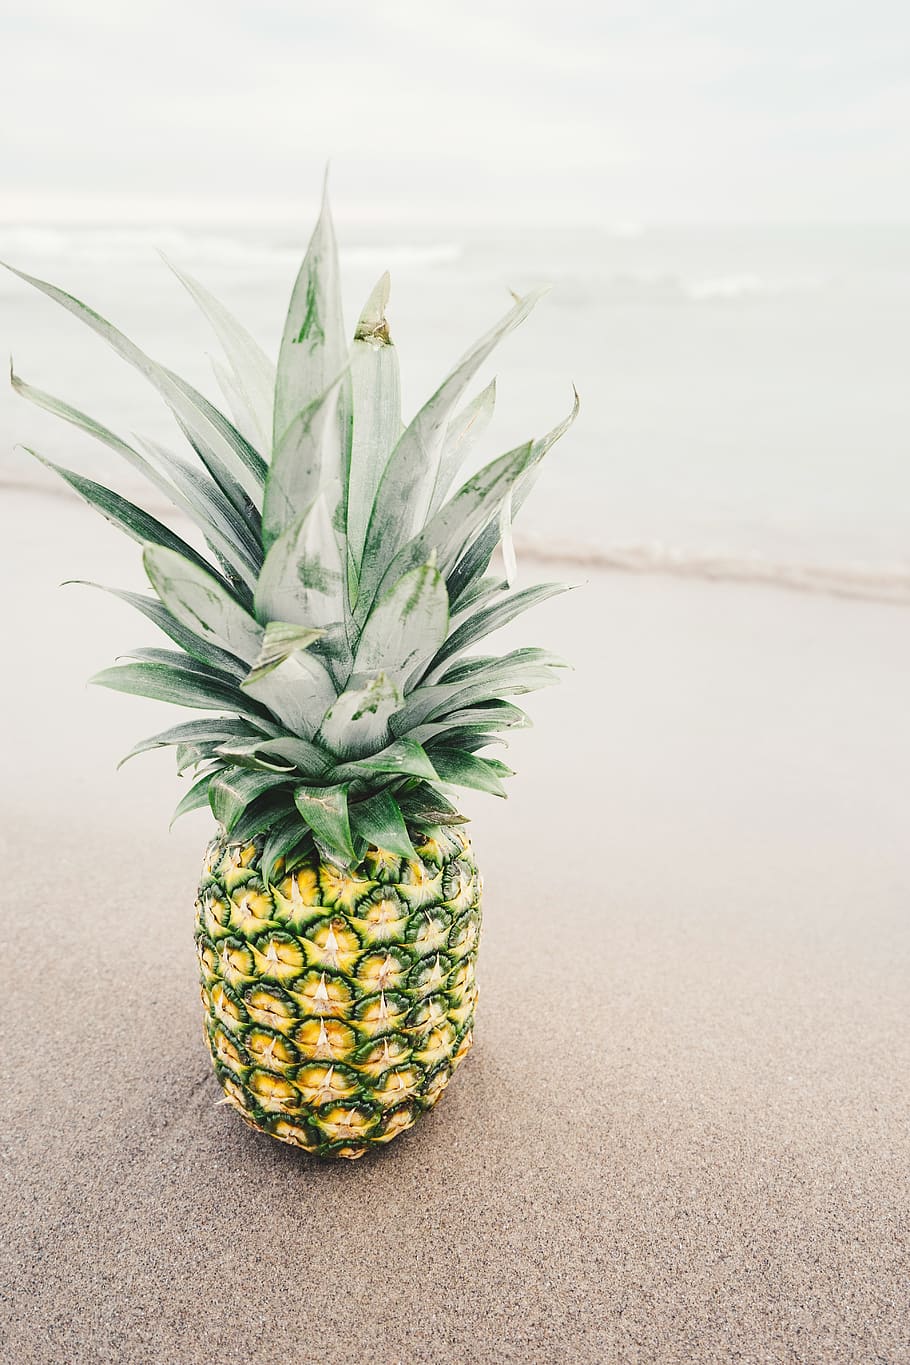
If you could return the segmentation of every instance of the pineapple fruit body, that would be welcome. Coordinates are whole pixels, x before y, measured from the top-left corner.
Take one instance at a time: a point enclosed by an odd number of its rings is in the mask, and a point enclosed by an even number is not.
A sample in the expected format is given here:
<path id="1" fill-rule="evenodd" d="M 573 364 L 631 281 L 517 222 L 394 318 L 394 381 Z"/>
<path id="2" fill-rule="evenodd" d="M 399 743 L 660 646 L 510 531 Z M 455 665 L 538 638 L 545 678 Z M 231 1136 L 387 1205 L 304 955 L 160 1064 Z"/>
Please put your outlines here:
<path id="1" fill-rule="evenodd" d="M 196 941 L 200 967 L 205 1036 L 225 1098 L 253 1128 L 320 1156 L 354 1159 L 405 1130 L 440 1098 L 453 1072 L 471 1047 L 476 999 L 475 968 L 481 921 L 481 884 L 468 838 L 456 829 L 414 836 L 415 858 L 405 859 L 371 846 L 357 867 L 345 869 L 313 852 L 287 874 L 280 863 L 268 884 L 260 876 L 261 837 L 241 844 L 220 833 L 208 847 L 196 905 Z"/>

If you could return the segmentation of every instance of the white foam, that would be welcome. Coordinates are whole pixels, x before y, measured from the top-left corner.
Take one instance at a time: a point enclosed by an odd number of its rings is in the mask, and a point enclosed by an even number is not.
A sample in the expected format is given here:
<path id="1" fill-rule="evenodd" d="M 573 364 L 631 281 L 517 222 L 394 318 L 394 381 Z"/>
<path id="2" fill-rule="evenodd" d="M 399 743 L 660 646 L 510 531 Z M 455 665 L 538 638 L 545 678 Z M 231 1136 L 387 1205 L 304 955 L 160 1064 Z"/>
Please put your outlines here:
<path id="1" fill-rule="evenodd" d="M 675 548 L 655 543 L 633 543 L 602 546 L 550 539 L 516 538 L 517 553 L 533 561 L 566 563 L 591 568 L 689 577 L 712 581 L 732 581 L 767 584 L 788 589 L 910 606 L 910 563 L 876 564 L 849 562 L 833 564 L 771 560 L 760 556 Z"/>

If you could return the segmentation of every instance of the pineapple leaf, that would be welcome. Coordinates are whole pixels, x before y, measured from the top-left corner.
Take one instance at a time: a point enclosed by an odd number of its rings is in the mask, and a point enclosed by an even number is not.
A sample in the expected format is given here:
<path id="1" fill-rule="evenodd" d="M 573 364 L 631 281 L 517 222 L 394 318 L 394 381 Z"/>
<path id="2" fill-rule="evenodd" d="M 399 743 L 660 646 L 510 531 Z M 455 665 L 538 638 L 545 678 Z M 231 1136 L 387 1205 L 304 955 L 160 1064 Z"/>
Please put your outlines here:
<path id="1" fill-rule="evenodd" d="M 147 378 L 158 390 L 191 440 L 215 480 L 235 505 L 242 509 L 242 501 L 238 489 L 257 506 L 261 506 L 266 467 L 263 461 L 227 420 L 199 393 L 176 375 L 147 356 L 115 327 L 80 301 L 49 283 L 7 266 L 17 276 L 48 296 L 85 323 L 108 343 L 118 354 Z"/>
<path id="2" fill-rule="evenodd" d="M 281 737 L 271 740 L 261 737 L 239 743 L 228 740 L 222 744 L 218 752 L 224 758 L 237 766 L 257 770 L 289 773 L 296 770 L 306 777 L 320 777 L 325 774 L 331 763 L 331 758 L 316 746 L 305 740 L 292 737 Z"/>
<path id="3" fill-rule="evenodd" d="M 182 776 L 185 771 L 190 768 L 198 768 L 212 757 L 217 745 L 211 742 L 201 742 L 197 743 L 181 743 L 176 746 L 176 763 L 178 776 Z"/>
<path id="4" fill-rule="evenodd" d="M 336 699 L 336 689 L 331 677 L 321 662 L 307 650 L 299 650 L 255 681 L 245 680 L 242 685 L 243 691 L 262 703 L 285 725 L 292 735 L 313 739 L 328 709 Z"/>
<path id="5" fill-rule="evenodd" d="M 210 537 L 249 587 L 254 586 L 256 573 L 261 565 L 261 549 L 250 536 L 245 523 L 214 483 L 169 452 L 151 442 L 140 442 L 158 463 L 150 463 L 140 453 L 110 430 L 70 405 L 24 382 L 11 370 L 11 383 L 15 391 L 32 403 L 84 431 L 118 454 Z M 162 463 L 171 473 L 170 479 L 156 466 Z"/>
<path id="6" fill-rule="evenodd" d="M 386 272 L 373 290 L 360 316 L 351 350 L 351 375 L 353 422 L 351 454 L 347 493 L 347 529 L 348 551 L 355 570 L 359 570 L 371 510 L 387 461 L 401 433 L 401 402 L 398 354 L 389 336 L 385 314 L 391 280 Z"/>
<path id="7" fill-rule="evenodd" d="M 87 502 L 98 510 L 110 522 L 126 532 L 132 539 L 141 544 L 152 543 L 182 556 L 211 575 L 215 570 L 189 545 L 157 519 L 120 495 L 86 477 L 55 464 L 28 447 L 22 447 L 29 454 L 56 473 Z"/>
<path id="8" fill-rule="evenodd" d="M 317 839 L 332 854 L 348 865 L 355 860 L 348 810 L 347 785 L 341 784 L 333 786 L 315 787 L 300 785 L 293 790 L 294 801 L 300 814 Z"/>
<path id="9" fill-rule="evenodd" d="M 162 467 L 168 469 L 181 498 L 181 507 L 204 533 L 207 539 L 223 557 L 236 566 L 246 585 L 252 587 L 262 566 L 261 525 L 260 518 L 250 503 L 242 514 L 229 500 L 204 469 L 198 469 L 159 443 L 134 433 L 133 438 L 141 449 Z"/>
<path id="10" fill-rule="evenodd" d="M 343 692 L 326 712 L 317 737 L 321 743 L 340 759 L 358 759 L 377 752 L 390 742 L 389 719 L 402 704 L 402 695 L 398 687 L 382 672 L 361 686 Z"/>
<path id="11" fill-rule="evenodd" d="M 501 534 L 497 519 L 492 519 L 468 548 L 447 580 L 450 598 L 455 612 L 460 612 L 469 600 L 469 595 L 476 582 L 486 573 Z M 534 485 L 540 473 L 539 462 L 525 471 L 517 480 L 511 492 L 510 519 L 514 519 Z M 579 397 L 576 389 L 573 410 L 568 420 L 551 435 L 553 439 L 546 438 L 551 446 L 574 420 L 579 410 Z"/>
<path id="12" fill-rule="evenodd" d="M 523 647 L 501 656 L 472 656 L 450 665 L 440 678 L 443 684 L 486 681 L 494 681 L 501 676 L 526 668 L 530 670 L 568 667 L 564 660 L 551 652 L 535 647 Z"/>
<path id="13" fill-rule="evenodd" d="M 276 821 L 285 818 L 287 814 L 294 813 L 292 793 L 289 786 L 276 786 L 253 800 L 239 818 L 232 831 L 232 837 L 237 840 L 246 841 L 271 830 Z M 298 828 L 301 822 L 297 816 Z"/>
<path id="14" fill-rule="evenodd" d="M 234 392 L 238 395 L 247 440 L 267 460 L 271 450 L 271 431 L 275 384 L 275 367 L 252 336 L 204 286 L 164 257 L 165 262 L 188 291 L 210 323 L 221 344 L 232 371 Z"/>
<path id="15" fill-rule="evenodd" d="M 495 600 L 499 600 L 501 594 L 508 590 L 508 584 L 503 580 L 489 576 L 474 578 L 470 585 L 466 588 L 452 608 L 452 621 L 460 625 L 472 609 L 476 610 Z"/>
<path id="16" fill-rule="evenodd" d="M 209 787 L 212 780 L 213 774 L 209 771 L 197 779 L 179 802 L 171 818 L 169 829 L 172 828 L 176 821 L 184 815 L 198 809 L 205 807 L 209 804 Z"/>
<path id="17" fill-rule="evenodd" d="M 272 464 L 266 488 L 265 541 L 268 546 L 323 489 L 329 496 L 330 514 L 334 522 L 336 504 L 341 502 L 346 487 L 350 430 L 350 378 L 343 372 L 347 363 L 337 249 L 327 198 L 324 192 L 321 211 L 292 293 L 279 354 L 274 400 Z M 301 420 L 301 416 L 313 412 L 329 394 L 331 411 L 325 410 L 318 445 L 310 428 L 314 423 Z"/>
<path id="18" fill-rule="evenodd" d="M 166 664 L 140 662 L 106 668 L 89 679 L 90 683 L 119 691 L 188 707 L 232 713 L 258 723 L 263 720 L 268 721 L 270 716 L 253 702 L 248 702 L 241 691 Z"/>
<path id="19" fill-rule="evenodd" d="M 263 512 L 263 545 L 267 551 L 298 517 L 302 507 L 308 507 L 321 491 L 330 501 L 333 519 L 341 494 L 337 480 L 326 473 L 338 456 L 340 402 L 348 376 L 347 370 L 342 370 L 315 400 L 296 414 L 280 440 L 276 436 L 274 456 L 266 484 Z"/>
<path id="20" fill-rule="evenodd" d="M 398 796 L 398 804 L 407 822 L 420 829 L 443 825 L 455 825 L 468 823 L 468 818 L 464 816 L 441 794 L 433 787 L 424 782 L 412 790 Z"/>
<path id="21" fill-rule="evenodd" d="M 253 726 L 239 719 L 233 720 L 226 718 L 213 719 L 203 718 L 176 726 L 141 741 L 118 763 L 118 769 L 135 756 L 160 748 L 183 744 L 214 743 L 224 743 L 232 739 L 236 742 L 245 739 L 256 738 Z"/>
<path id="22" fill-rule="evenodd" d="M 517 561 L 512 530 L 513 504 L 514 484 L 507 494 L 500 508 L 498 520 L 498 531 L 504 570 L 507 586 L 512 589 L 517 578 Z"/>
<path id="23" fill-rule="evenodd" d="M 489 424 L 495 408 L 496 384 L 494 379 L 459 413 L 451 421 L 447 429 L 441 457 L 439 477 L 429 510 L 431 516 L 437 511 L 448 493 L 459 469 L 463 466 L 469 454 Z"/>
<path id="24" fill-rule="evenodd" d="M 305 649 L 322 635 L 324 631 L 294 625 L 281 621 L 272 620 L 266 625 L 260 650 L 245 680 L 247 684 L 258 681 L 292 656 L 296 651 Z"/>
<path id="25" fill-rule="evenodd" d="M 209 803 L 215 817 L 230 834 L 240 817 L 253 801 L 279 784 L 287 785 L 288 779 L 286 772 L 254 772 L 229 766 L 212 779 L 208 792 Z"/>
<path id="26" fill-rule="evenodd" d="M 247 676 L 247 666 L 228 652 L 210 644 L 181 624 L 158 599 L 84 580 L 67 580 L 71 583 L 97 588 L 114 596 L 132 606 L 148 619 L 173 641 L 198 661 L 228 674 L 239 682 Z"/>
<path id="27" fill-rule="evenodd" d="M 272 824 L 267 835 L 260 860 L 260 875 L 265 885 L 270 886 L 279 860 L 286 859 L 286 871 L 288 856 L 298 845 L 304 835 L 311 840 L 310 828 L 305 825 L 296 808 Z"/>
<path id="28" fill-rule="evenodd" d="M 433 780 L 437 778 L 437 774 L 428 755 L 421 744 L 410 738 L 395 741 L 378 753 L 335 767 L 328 776 L 331 781 L 353 781 L 373 773 L 385 773 L 410 776 Z"/>
<path id="29" fill-rule="evenodd" d="M 476 789 L 505 798 L 507 794 L 499 779 L 498 769 L 491 760 L 479 758 L 475 754 L 456 749 L 440 748 L 431 751 L 434 764 L 442 781 L 451 785 Z"/>
<path id="30" fill-rule="evenodd" d="M 144 550 L 143 563 L 150 582 L 169 611 L 195 634 L 251 664 L 258 656 L 263 633 L 261 628 L 236 600 L 211 574 L 172 550 L 150 545 Z"/>
<path id="31" fill-rule="evenodd" d="M 482 608 L 463 622 L 448 637 L 437 653 L 426 673 L 426 681 L 435 682 L 438 674 L 449 659 L 456 657 L 479 640 L 506 625 L 526 610 L 563 592 L 571 590 L 571 585 L 555 583 L 544 583 L 527 588 Z"/>
<path id="32" fill-rule="evenodd" d="M 430 562 L 406 573 L 374 607 L 365 624 L 354 659 L 354 673 L 383 671 L 400 686 L 413 670 L 433 656 L 445 640 L 448 627 L 448 598 L 444 581 L 434 563 Z"/>
<path id="33" fill-rule="evenodd" d="M 452 588 L 458 562 L 466 547 L 492 520 L 496 521 L 502 503 L 517 480 L 529 469 L 534 467 L 571 425 L 578 411 L 577 394 L 572 413 L 544 437 L 518 447 L 488 464 L 464 484 L 456 493 L 393 560 L 380 584 L 380 592 L 389 580 L 393 581 L 416 563 L 425 562 L 431 547 L 437 548 L 440 571 L 446 576 L 450 601 L 455 602 L 459 593 Z"/>
<path id="34" fill-rule="evenodd" d="M 400 808 L 394 797 L 388 791 L 381 791 L 365 800 L 350 804 L 349 809 L 350 824 L 354 835 L 365 840 L 369 844 L 406 858 L 413 858 L 415 854 Z"/>
<path id="35" fill-rule="evenodd" d="M 146 662 L 159 663 L 178 667 L 199 678 L 209 680 L 223 686 L 231 687 L 236 685 L 235 679 L 232 675 L 202 663 L 182 650 L 173 650 L 157 647 L 137 647 L 120 657 Z"/>
<path id="36" fill-rule="evenodd" d="M 471 349 L 423 407 L 402 435 L 388 461 L 379 486 L 367 529 L 359 594 L 368 608 L 380 586 L 384 568 L 427 516 L 438 482 L 441 451 L 446 429 L 454 407 L 478 370 L 499 340 L 525 319 L 544 291 L 538 289 L 518 301 L 508 314 Z M 407 569 L 426 560 L 428 554 L 422 553 L 398 570 L 390 581 L 394 581 Z"/>
<path id="37" fill-rule="evenodd" d="M 547 664 L 534 667 L 526 663 L 514 665 L 507 656 L 503 656 L 501 669 L 489 664 L 471 680 L 463 679 L 419 687 L 412 692 L 403 707 L 391 719 L 391 729 L 397 735 L 409 734 L 429 721 L 439 719 L 451 711 L 472 706 L 476 703 L 500 700 L 503 694 L 522 694 L 556 683 L 554 672 L 556 665 Z"/>
<path id="38" fill-rule="evenodd" d="M 502 700 L 492 699 L 485 704 L 474 705 L 444 713 L 431 722 L 419 725 L 409 731 L 410 738 L 423 744 L 438 735 L 444 734 L 462 727 L 487 730 L 528 728 L 531 723 L 526 713 L 514 704 Z"/>
<path id="39" fill-rule="evenodd" d="M 255 606 L 257 618 L 262 622 L 280 620 L 311 627 L 323 627 L 343 620 L 345 616 L 344 589 L 344 568 L 324 496 L 318 496 L 301 516 L 296 517 L 269 548 L 256 589 Z"/>

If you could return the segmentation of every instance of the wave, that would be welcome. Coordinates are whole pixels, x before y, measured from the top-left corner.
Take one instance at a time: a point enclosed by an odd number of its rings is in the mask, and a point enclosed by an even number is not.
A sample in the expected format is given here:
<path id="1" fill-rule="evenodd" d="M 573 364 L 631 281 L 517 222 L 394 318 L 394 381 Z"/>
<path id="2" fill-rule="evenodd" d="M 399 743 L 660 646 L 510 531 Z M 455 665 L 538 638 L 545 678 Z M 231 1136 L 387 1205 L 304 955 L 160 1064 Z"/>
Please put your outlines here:
<path id="1" fill-rule="evenodd" d="M 683 292 L 693 301 L 735 301 L 748 298 L 769 297 L 814 292 L 822 288 L 828 282 L 824 275 L 800 275 L 776 278 L 747 273 L 700 278 L 688 282 L 682 281 Z"/>
<path id="2" fill-rule="evenodd" d="M 268 241 L 261 237 L 241 238 L 202 230 L 192 231 L 166 226 L 134 227 L 105 227 L 0 225 L 0 256 L 17 261 L 77 261 L 92 264 L 157 264 L 159 251 L 179 262 L 195 261 L 211 266 L 255 267 L 297 265 L 306 241 Z M 463 250 L 458 242 L 442 241 L 422 244 L 394 243 L 387 246 L 341 246 L 339 253 L 342 263 L 355 268 L 449 265 L 459 259 Z"/>
<path id="3" fill-rule="evenodd" d="M 305 237 L 274 229 L 228 234 L 211 228 L 169 225 L 0 224 L 0 258 L 56 268 L 57 261 L 99 265 L 158 265 L 158 251 L 180 263 L 205 268 L 291 269 L 300 261 Z M 605 268 L 601 253 L 577 257 L 570 251 L 551 261 L 547 276 L 558 284 L 554 302 L 564 307 L 589 307 L 596 302 L 700 305 L 744 303 L 820 291 L 832 283 L 825 274 L 764 274 L 753 272 L 698 274 L 652 268 Z M 351 268 L 441 268 L 461 261 L 466 275 L 489 268 L 501 254 L 481 241 L 467 250 L 460 241 L 444 239 L 426 242 L 390 241 L 385 244 L 341 244 L 341 264 Z M 634 226 L 616 225 L 613 236 L 634 236 Z"/>
<path id="4" fill-rule="evenodd" d="M 638 543 L 597 546 L 553 539 L 544 540 L 516 536 L 516 552 L 535 562 L 557 562 L 591 569 L 669 575 L 711 581 L 728 581 L 764 584 L 791 590 L 910 606 L 910 564 L 878 565 L 863 563 L 833 564 L 769 560 L 763 556 L 678 549 L 653 543 Z"/>
<path id="5" fill-rule="evenodd" d="M 585 542 L 515 535 L 516 554 L 534 563 L 554 563 L 598 571 L 614 571 L 687 577 L 711 582 L 726 581 L 768 585 L 790 590 L 906 606 L 910 606 L 910 564 L 826 563 L 771 560 L 758 555 L 675 548 L 648 541 L 600 546 Z M 79 499 L 66 485 L 35 480 L 27 476 L 0 471 L 0 492 L 19 493 L 55 498 L 74 505 Z M 142 500 L 147 510 L 165 518 L 173 509 L 153 496 Z"/>

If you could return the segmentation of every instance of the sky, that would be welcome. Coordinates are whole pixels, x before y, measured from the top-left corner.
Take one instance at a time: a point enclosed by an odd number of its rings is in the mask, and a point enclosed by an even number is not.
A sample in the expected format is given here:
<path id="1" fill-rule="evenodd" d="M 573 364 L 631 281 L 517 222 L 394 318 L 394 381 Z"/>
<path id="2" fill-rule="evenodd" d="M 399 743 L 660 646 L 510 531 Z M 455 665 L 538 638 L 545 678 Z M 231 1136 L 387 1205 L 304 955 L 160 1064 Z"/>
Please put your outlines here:
<path id="1" fill-rule="evenodd" d="M 324 163 L 331 157 L 336 215 L 356 219 L 573 223 L 909 221 L 910 217 L 910 13 L 904 4 L 831 0 L 633 0 L 467 1 L 444 5 L 425 0 L 319 3 L 302 0 L 148 0 L 6 0 L 0 22 L 0 217 L 6 221 L 295 218 L 312 212 Z"/>

